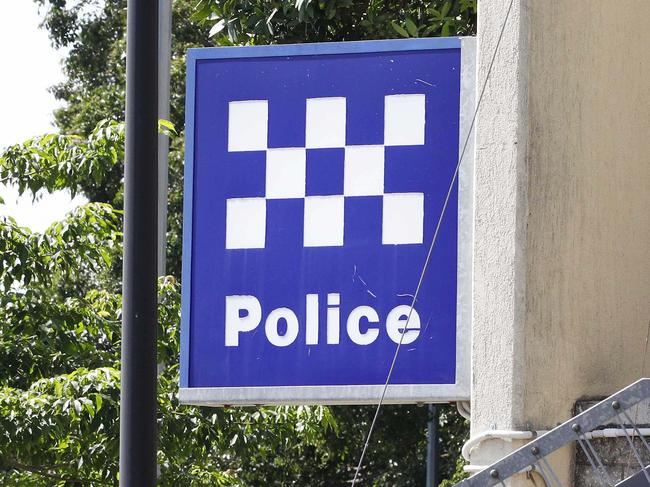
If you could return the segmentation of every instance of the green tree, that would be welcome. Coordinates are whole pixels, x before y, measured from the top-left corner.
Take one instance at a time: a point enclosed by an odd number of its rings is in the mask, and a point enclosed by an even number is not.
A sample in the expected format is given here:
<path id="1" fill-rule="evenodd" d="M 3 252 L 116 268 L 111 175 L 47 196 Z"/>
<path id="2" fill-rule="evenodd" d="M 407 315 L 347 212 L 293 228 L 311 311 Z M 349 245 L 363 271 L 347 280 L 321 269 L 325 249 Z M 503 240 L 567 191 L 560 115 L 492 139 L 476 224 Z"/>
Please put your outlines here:
<path id="1" fill-rule="evenodd" d="M 415 1 L 375 0 L 362 1 L 346 0 L 307 0 L 275 1 L 257 0 L 247 1 L 213 0 L 200 0 L 193 18 L 211 26 L 210 33 L 219 44 L 258 44 L 364 40 L 373 39 L 467 35 L 474 34 L 475 28 L 476 0 L 419 0 Z"/>
<path id="2" fill-rule="evenodd" d="M 66 189 L 85 194 L 92 203 L 41 235 L 31 233 L 7 219 L 0 241 L 2 276 L 7 291 L 1 312 L 5 313 L 0 344 L 0 462 L 0 483 L 7 485 L 74 485 L 114 483 L 116 473 L 120 298 L 123 126 L 117 122 L 122 118 L 124 101 L 125 0 L 35 0 L 43 7 L 44 23 L 55 45 L 69 50 L 64 63 L 67 79 L 52 90 L 65 106 L 56 112 L 56 122 L 63 135 L 46 135 L 8 149 L 0 161 L 0 179 L 17 183 L 22 191 Z M 159 380 L 159 408 L 161 481 L 165 485 L 343 485 L 351 479 L 374 409 L 370 407 L 225 409 L 202 409 L 177 405 L 178 302 L 182 193 L 182 137 L 172 138 L 170 157 L 168 278 L 161 280 L 159 350 L 166 367 Z M 184 60 L 186 48 L 203 46 L 473 34 L 475 27 L 475 0 L 445 1 L 261 1 L 174 0 L 171 122 L 183 132 Z M 362 472 L 365 485 L 422 485 L 427 409 L 414 406 L 393 406 L 384 408 Z M 455 473 L 459 450 L 466 433 L 466 422 L 448 407 L 440 415 L 443 478 Z"/>
<path id="3" fill-rule="evenodd" d="M 113 279 L 115 259 L 122 254 L 121 212 L 107 203 L 90 202 L 39 234 L 20 227 L 10 218 L 0 219 L 0 436 L 0 484 L 10 486 L 116 485 L 118 458 L 118 427 L 120 320 L 121 299 Z M 161 485 L 245 485 L 243 472 L 268 465 L 295 464 L 295 459 L 319 450 L 335 424 L 329 409 L 321 407 L 244 409 L 240 408 L 211 409 L 181 406 L 177 402 L 180 305 L 180 291 L 178 281 L 171 276 L 159 280 L 158 362 L 164 366 L 159 376 L 158 396 L 160 440 L 158 456 Z M 123 131 L 119 124 L 101 124 L 88 140 L 66 136 L 44 136 L 10 148 L 0 158 L 0 174 L 23 189 L 36 192 L 42 189 L 72 188 L 89 175 L 97 160 L 108 161 L 123 149 Z M 287 474 L 269 476 L 280 486 Z M 99 164 L 107 175 L 112 168 Z"/>

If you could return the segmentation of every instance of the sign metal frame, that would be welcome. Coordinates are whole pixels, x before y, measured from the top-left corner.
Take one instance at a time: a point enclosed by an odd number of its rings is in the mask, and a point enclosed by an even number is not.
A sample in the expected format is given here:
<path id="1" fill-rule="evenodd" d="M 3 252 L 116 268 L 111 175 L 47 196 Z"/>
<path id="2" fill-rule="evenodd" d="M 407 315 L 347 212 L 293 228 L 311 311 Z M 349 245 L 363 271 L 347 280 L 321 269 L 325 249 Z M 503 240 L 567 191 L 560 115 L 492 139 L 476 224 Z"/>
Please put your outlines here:
<path id="1" fill-rule="evenodd" d="M 411 403 L 437 403 L 469 400 L 471 369 L 470 363 L 472 288 L 473 220 L 474 134 L 469 134 L 475 107 L 475 39 L 470 37 L 432 38 L 263 46 L 207 48 L 189 49 L 187 59 L 186 126 L 183 225 L 182 302 L 180 352 L 180 382 L 179 399 L 181 403 L 205 406 L 278 404 L 372 404 L 378 401 L 385 385 L 267 386 L 229 387 L 189 387 L 191 277 L 194 155 L 195 81 L 197 61 L 209 59 L 252 58 L 413 51 L 427 51 L 439 49 L 461 49 L 459 155 L 468 141 L 458 175 L 458 242 L 456 338 L 456 376 L 454 384 L 389 384 L 384 401 L 388 404 Z"/>

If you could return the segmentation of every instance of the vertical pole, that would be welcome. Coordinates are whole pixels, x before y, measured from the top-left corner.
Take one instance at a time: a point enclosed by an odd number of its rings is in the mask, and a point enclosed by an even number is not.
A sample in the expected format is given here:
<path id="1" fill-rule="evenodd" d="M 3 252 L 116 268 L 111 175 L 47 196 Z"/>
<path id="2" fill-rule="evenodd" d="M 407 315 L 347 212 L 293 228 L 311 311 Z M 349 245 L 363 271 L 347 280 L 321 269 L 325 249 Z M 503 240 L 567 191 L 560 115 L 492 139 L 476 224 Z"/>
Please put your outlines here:
<path id="1" fill-rule="evenodd" d="M 159 48 L 158 63 L 158 117 L 169 121 L 170 115 L 170 86 L 172 27 L 172 0 L 159 0 L 159 39 L 158 44 Z M 168 171 L 169 137 L 159 133 L 158 140 L 158 264 L 158 276 L 166 276 L 166 254 L 167 210 Z"/>
<path id="2" fill-rule="evenodd" d="M 438 483 L 437 474 L 437 422 L 438 418 L 436 405 L 432 404 L 429 404 L 428 411 L 429 413 L 427 427 L 427 451 L 426 474 L 426 487 L 437 487 Z"/>
<path id="3" fill-rule="evenodd" d="M 127 67 L 124 234 L 123 302 L 120 428 L 120 487 L 153 487 L 156 483 L 157 430 L 156 425 L 156 336 L 157 302 L 156 278 L 157 264 L 157 121 L 158 103 L 157 98 L 158 0 L 127 0 Z"/>

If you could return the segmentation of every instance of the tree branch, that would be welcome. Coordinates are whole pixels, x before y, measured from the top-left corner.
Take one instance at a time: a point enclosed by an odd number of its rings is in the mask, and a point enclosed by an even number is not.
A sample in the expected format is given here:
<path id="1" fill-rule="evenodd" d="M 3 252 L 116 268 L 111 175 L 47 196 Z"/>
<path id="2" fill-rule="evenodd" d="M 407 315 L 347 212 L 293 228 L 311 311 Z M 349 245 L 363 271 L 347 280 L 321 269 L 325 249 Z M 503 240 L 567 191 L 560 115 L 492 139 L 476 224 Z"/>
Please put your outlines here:
<path id="1" fill-rule="evenodd" d="M 26 173 L 18 177 L 11 175 L 13 176 L 8 176 L 4 178 L 0 178 L 0 184 L 4 184 L 8 182 L 14 184 L 13 181 L 14 180 L 22 179 L 37 175 L 40 171 L 31 171 L 33 172 Z"/>
<path id="2" fill-rule="evenodd" d="M 84 479 L 70 476 L 66 476 L 54 474 L 49 470 L 42 467 L 40 467 L 24 464 L 14 459 L 8 459 L 8 465 L 1 469 L 6 469 L 7 467 L 10 469 L 21 470 L 39 475 L 43 477 L 61 481 L 70 482 L 80 484 L 96 484 L 114 486 L 118 484 L 96 479 Z"/>

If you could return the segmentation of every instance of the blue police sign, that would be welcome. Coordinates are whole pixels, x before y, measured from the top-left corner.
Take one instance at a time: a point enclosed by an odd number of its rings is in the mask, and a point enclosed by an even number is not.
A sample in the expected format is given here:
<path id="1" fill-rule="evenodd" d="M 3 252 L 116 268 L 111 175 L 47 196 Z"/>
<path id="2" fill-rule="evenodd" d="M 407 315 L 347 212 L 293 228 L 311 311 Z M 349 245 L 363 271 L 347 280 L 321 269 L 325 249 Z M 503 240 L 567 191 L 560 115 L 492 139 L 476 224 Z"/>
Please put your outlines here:
<path id="1" fill-rule="evenodd" d="M 386 397 L 386 402 L 425 402 L 467 399 L 469 394 L 469 320 L 470 312 L 472 147 L 467 152 L 407 330 L 403 327 L 471 119 L 474 101 L 474 55 L 472 39 L 451 38 L 190 50 L 188 55 L 181 368 L 181 402 L 198 404 L 327 403 L 365 403 L 378 401 L 401 333 L 402 347 Z"/>

